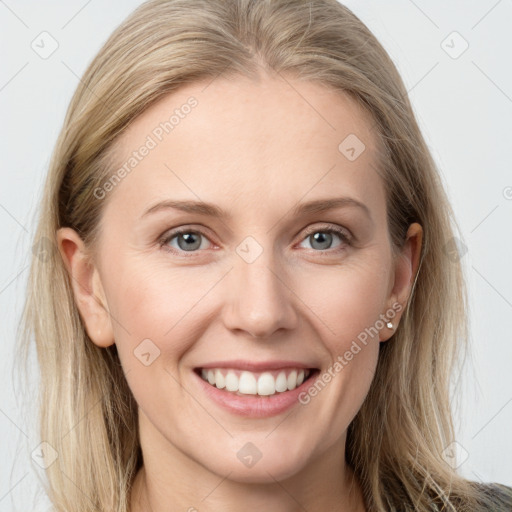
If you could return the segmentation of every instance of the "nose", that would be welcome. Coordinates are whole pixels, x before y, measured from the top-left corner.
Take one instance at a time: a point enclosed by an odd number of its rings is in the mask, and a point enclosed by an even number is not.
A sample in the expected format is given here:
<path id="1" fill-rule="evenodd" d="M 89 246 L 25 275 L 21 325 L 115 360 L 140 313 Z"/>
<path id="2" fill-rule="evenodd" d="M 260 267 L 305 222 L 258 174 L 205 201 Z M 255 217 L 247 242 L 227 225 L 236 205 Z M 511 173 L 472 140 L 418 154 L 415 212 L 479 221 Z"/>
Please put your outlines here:
<path id="1" fill-rule="evenodd" d="M 265 251 L 254 261 L 250 263 L 235 255 L 234 269 L 229 273 L 226 285 L 229 289 L 229 300 L 224 310 L 224 323 L 227 328 L 233 330 L 242 330 L 254 337 L 268 339 L 277 331 L 281 329 L 292 329 L 296 327 L 297 317 L 293 302 L 294 295 L 289 285 L 289 281 L 283 268 L 276 265 L 271 255 L 266 255 L 272 251 Z"/>

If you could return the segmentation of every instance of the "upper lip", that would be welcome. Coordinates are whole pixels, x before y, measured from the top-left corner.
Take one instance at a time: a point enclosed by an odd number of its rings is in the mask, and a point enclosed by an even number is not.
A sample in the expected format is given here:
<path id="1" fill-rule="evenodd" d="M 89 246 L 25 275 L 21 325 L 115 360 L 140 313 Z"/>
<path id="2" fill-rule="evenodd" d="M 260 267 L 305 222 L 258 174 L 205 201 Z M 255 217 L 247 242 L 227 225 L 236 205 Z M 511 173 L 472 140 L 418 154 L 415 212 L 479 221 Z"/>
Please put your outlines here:
<path id="1" fill-rule="evenodd" d="M 256 362 L 244 360 L 227 360 L 223 361 L 217 361 L 199 366 L 198 368 L 204 369 L 219 368 L 228 368 L 251 371 L 254 372 L 259 372 L 267 370 L 275 370 L 283 368 L 314 369 L 313 366 L 296 361 L 284 360 L 277 360 Z"/>

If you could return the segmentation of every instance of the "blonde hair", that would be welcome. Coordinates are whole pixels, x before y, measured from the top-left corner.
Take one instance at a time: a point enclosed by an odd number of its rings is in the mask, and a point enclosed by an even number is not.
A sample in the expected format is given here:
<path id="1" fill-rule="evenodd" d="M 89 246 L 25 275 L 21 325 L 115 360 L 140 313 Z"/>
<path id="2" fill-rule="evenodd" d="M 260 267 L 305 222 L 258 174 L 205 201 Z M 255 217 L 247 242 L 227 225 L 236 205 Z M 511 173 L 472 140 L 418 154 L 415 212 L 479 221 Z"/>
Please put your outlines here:
<path id="1" fill-rule="evenodd" d="M 419 129 L 403 83 L 391 59 L 375 37 L 351 11 L 334 0 L 293 1 L 289 0 L 152 0 L 141 5 L 114 32 L 87 69 L 73 97 L 51 161 L 42 200 L 35 242 L 45 244 L 45 256 L 36 253 L 32 259 L 26 303 L 22 320 L 21 353 L 26 356 L 31 337 L 35 338 L 40 374 L 40 435 L 59 452 L 59 459 L 47 469 L 47 493 L 56 511 L 75 512 L 95 511 L 128 512 L 131 484 L 143 461 L 138 434 L 137 406 L 124 376 L 115 345 L 101 350 L 89 340 L 75 303 L 68 274 L 56 246 L 56 233 L 59 227 L 70 226 L 80 234 L 93 254 L 104 203 L 93 195 L 112 175 L 112 144 L 135 118 L 160 98 L 186 84 L 223 75 L 256 77 L 260 66 L 304 80 L 321 83 L 348 94 L 373 117 L 383 152 L 380 172 L 386 185 L 389 230 L 394 249 L 402 246 L 409 223 L 420 222 L 424 231 L 420 266 L 405 313 L 394 336 L 381 346 L 376 374 L 365 402 L 350 426 L 347 435 L 346 458 L 361 483 L 368 511 L 477 510 L 478 504 L 490 504 L 474 483 L 464 479 L 443 459 L 443 452 L 454 439 L 450 398 L 450 376 L 467 344 L 466 293 L 461 265 L 446 255 L 446 243 L 452 243 L 457 225 L 432 158 Z"/>

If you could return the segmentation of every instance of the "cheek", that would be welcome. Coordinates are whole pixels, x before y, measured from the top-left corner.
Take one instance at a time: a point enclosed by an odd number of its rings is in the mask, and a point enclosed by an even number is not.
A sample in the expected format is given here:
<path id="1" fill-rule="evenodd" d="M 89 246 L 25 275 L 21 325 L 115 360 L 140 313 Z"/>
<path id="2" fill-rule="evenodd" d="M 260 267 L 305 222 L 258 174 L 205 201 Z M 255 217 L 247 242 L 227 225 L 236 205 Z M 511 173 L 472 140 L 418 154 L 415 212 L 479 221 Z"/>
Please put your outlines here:
<path id="1" fill-rule="evenodd" d="M 382 264 L 383 258 L 367 257 L 355 259 L 333 267 L 315 271 L 313 275 L 301 277 L 300 297 L 312 312 L 309 316 L 322 343 L 322 347 L 329 359 L 315 384 L 301 396 L 301 400 L 311 417 L 322 418 L 317 423 L 317 427 L 322 449 L 327 449 L 337 440 L 340 433 L 345 431 L 361 407 L 372 383 L 379 354 L 379 338 L 378 331 L 382 326 L 382 320 L 377 324 L 381 314 L 385 313 L 384 307 L 389 286 L 389 273 Z"/>
<path id="2" fill-rule="evenodd" d="M 174 397 L 175 411 L 184 404 L 175 398 L 180 396 L 180 379 L 179 364 L 183 357 L 201 336 L 202 325 L 198 320 L 197 316 L 200 311 L 200 300 L 211 287 L 212 276 L 203 276 L 196 268 L 196 277 L 192 278 L 194 274 L 190 269 L 187 273 L 183 268 L 171 269 L 135 258 L 130 264 L 121 264 L 109 274 L 109 305 L 111 305 L 112 321 L 118 354 L 129 386 L 138 404 L 148 411 L 159 411 L 162 407 L 162 389 L 170 397 Z"/>
<path id="3" fill-rule="evenodd" d="M 364 259 L 348 261 L 346 263 L 313 271 L 309 275 L 303 273 L 297 283 L 296 292 L 313 314 L 312 318 L 322 336 L 324 343 L 332 354 L 338 354 L 347 350 L 353 340 L 376 324 L 380 314 L 385 314 L 385 306 L 389 285 L 389 270 L 381 264 L 375 264 L 379 259 L 369 257 Z M 382 329 L 382 321 L 377 325 Z"/>
<path id="4" fill-rule="evenodd" d="M 194 267 L 171 268 L 160 262 L 149 262 L 141 257 L 119 262 L 108 275 L 107 283 L 110 293 L 108 294 L 116 343 L 121 358 L 127 367 L 134 363 L 134 350 L 137 354 L 138 346 L 143 342 L 156 353 L 160 351 L 157 362 L 171 368 L 200 336 L 205 324 L 209 320 L 208 315 L 201 307 L 201 302 L 219 279 L 211 270 Z M 153 347 L 147 340 L 151 341 L 157 348 Z M 200 322 L 197 316 L 201 312 Z"/>
<path id="5" fill-rule="evenodd" d="M 134 350 L 144 339 L 151 339 L 167 355 L 177 357 L 188 349 L 200 335 L 210 321 L 214 321 L 223 301 L 215 289 L 224 272 L 215 272 L 209 266 L 191 266 L 171 267 L 159 262 L 149 262 L 146 258 L 121 261 L 108 273 L 109 305 L 112 314 L 116 343 Z M 313 324 L 324 344 L 333 352 L 343 351 L 345 345 L 375 323 L 383 309 L 389 284 L 387 267 L 381 263 L 387 258 L 370 250 L 365 253 L 356 254 L 337 265 L 310 265 L 297 269 L 286 278 L 295 298 L 283 293 L 283 297 L 295 302 L 295 308 Z"/>

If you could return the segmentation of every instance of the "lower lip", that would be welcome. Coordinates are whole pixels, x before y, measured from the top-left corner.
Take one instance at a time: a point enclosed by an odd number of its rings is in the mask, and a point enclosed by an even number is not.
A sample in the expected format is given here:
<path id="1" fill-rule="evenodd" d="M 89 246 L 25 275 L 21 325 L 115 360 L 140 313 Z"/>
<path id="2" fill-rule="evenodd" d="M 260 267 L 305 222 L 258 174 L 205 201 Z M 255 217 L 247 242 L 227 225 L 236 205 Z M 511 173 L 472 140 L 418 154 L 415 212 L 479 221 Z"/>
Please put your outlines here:
<path id="1" fill-rule="evenodd" d="M 193 371 L 206 395 L 224 409 L 240 416 L 254 418 L 264 418 L 274 416 L 284 412 L 290 408 L 295 404 L 300 404 L 299 399 L 299 395 L 310 387 L 319 371 L 314 369 L 311 376 L 299 386 L 293 390 L 262 397 L 257 395 L 252 395 L 240 396 L 211 385 L 203 379 L 194 371 Z"/>

